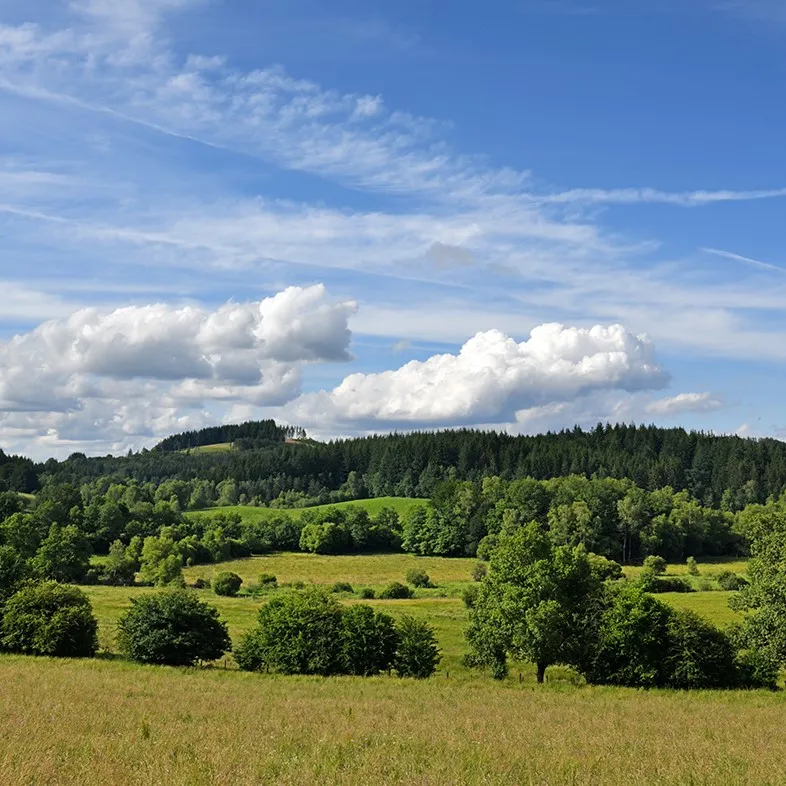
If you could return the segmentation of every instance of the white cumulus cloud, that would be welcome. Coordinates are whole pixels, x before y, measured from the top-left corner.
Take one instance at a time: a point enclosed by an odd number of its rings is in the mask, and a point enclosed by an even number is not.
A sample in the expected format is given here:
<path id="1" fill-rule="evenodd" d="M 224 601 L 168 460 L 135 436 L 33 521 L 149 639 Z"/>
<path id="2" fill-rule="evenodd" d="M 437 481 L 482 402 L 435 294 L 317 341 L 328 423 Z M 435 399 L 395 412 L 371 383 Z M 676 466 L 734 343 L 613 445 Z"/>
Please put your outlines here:
<path id="1" fill-rule="evenodd" d="M 722 402 L 707 392 L 699 393 L 682 393 L 672 397 L 668 397 L 651 402 L 645 409 L 648 414 L 665 416 L 690 412 L 705 412 L 717 409 L 722 406 Z"/>
<path id="2" fill-rule="evenodd" d="M 619 325 L 578 328 L 546 323 L 533 329 L 529 339 L 521 343 L 497 330 L 483 331 L 467 341 L 458 353 L 435 355 L 424 362 L 412 361 L 398 369 L 379 373 L 350 375 L 332 391 L 304 395 L 291 405 L 293 413 L 305 423 L 325 421 L 348 424 L 439 425 L 514 422 L 516 410 L 574 399 L 592 391 L 610 389 L 631 391 L 661 388 L 669 379 L 654 360 L 652 344 L 644 337 L 634 335 Z"/>
<path id="3" fill-rule="evenodd" d="M 69 438 L 110 443 L 135 435 L 151 436 L 167 432 L 181 424 L 201 422 L 211 417 L 198 411 L 214 402 L 237 402 L 259 406 L 279 405 L 296 397 L 300 389 L 300 368 L 309 362 L 338 362 L 350 359 L 348 319 L 357 306 L 351 301 L 333 301 L 322 284 L 305 288 L 291 287 L 259 302 L 225 304 L 213 310 L 191 306 L 178 307 L 165 304 L 126 307 L 107 312 L 92 308 L 80 309 L 65 319 L 51 320 L 0 345 L 0 434 L 20 427 L 29 438 L 46 438 L 52 445 Z"/>

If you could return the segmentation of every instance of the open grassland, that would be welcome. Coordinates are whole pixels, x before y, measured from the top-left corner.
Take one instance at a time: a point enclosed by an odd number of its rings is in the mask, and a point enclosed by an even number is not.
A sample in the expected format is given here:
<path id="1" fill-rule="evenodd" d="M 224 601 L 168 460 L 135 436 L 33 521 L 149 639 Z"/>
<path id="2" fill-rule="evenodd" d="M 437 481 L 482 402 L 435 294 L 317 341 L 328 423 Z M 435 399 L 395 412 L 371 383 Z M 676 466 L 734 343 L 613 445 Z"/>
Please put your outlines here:
<path id="1" fill-rule="evenodd" d="M 686 563 L 669 564 L 665 575 L 672 576 L 680 576 L 686 578 L 711 578 L 722 571 L 730 571 L 744 576 L 747 571 L 747 560 L 741 559 L 718 558 L 711 560 L 703 561 L 698 564 L 698 576 L 690 577 Z M 636 578 L 643 570 L 643 566 L 626 566 L 622 569 L 627 577 Z"/>
<path id="2" fill-rule="evenodd" d="M 405 515 L 415 508 L 425 505 L 429 500 L 417 498 L 387 497 L 378 498 L 359 500 L 305 508 L 270 508 L 238 505 L 234 506 L 226 506 L 197 511 L 191 511 L 184 514 L 188 517 L 209 516 L 218 513 L 238 513 L 243 519 L 248 521 L 261 520 L 285 514 L 299 519 L 305 511 L 322 511 L 332 508 L 342 509 L 349 507 L 357 507 L 365 509 L 371 517 L 375 517 L 384 508 L 394 509 L 401 517 Z"/>
<path id="3" fill-rule="evenodd" d="M 470 570 L 475 560 L 390 554 L 331 556 L 296 553 L 279 553 L 260 557 L 185 569 L 186 580 L 191 583 L 198 577 L 210 579 L 217 572 L 230 569 L 243 577 L 247 587 L 255 584 L 260 573 L 273 573 L 281 585 L 301 582 L 328 587 L 337 582 L 349 582 L 355 590 L 364 587 L 380 588 L 394 580 L 404 581 L 407 570 L 417 568 L 429 574 L 436 588 L 416 590 L 416 597 L 410 600 L 380 600 L 364 601 L 395 616 L 407 613 L 430 622 L 434 627 L 443 655 L 439 673 L 470 677 L 474 675 L 460 662 L 467 649 L 463 636 L 469 614 L 459 594 L 470 582 Z M 99 637 L 103 650 L 113 652 L 117 619 L 130 604 L 130 598 L 157 591 L 144 587 L 123 588 L 96 586 L 84 588 L 91 600 L 99 623 Z M 289 591 L 286 585 L 258 596 L 242 595 L 235 598 L 219 597 L 209 589 L 197 591 L 201 598 L 217 607 L 229 626 L 230 634 L 235 641 L 254 625 L 259 607 L 272 593 Z M 691 609 L 718 625 L 725 626 L 741 618 L 727 606 L 732 593 L 716 592 L 666 593 L 656 596 L 675 607 Z M 356 597 L 340 594 L 338 598 L 347 603 L 359 602 Z"/>
<path id="4" fill-rule="evenodd" d="M 270 573 L 276 576 L 280 583 L 303 582 L 330 585 L 339 581 L 348 582 L 356 588 L 365 586 L 380 587 L 394 581 L 404 582 L 407 571 L 414 569 L 425 571 L 435 583 L 444 589 L 445 584 L 471 581 L 471 570 L 476 561 L 472 559 L 449 559 L 437 557 L 418 557 L 405 553 L 361 555 L 322 555 L 294 552 L 285 552 L 260 556 L 212 565 L 195 566 L 184 570 L 186 581 L 192 583 L 197 577 L 210 578 L 216 573 L 227 570 L 237 573 L 247 584 L 255 582 L 261 573 Z"/>
<path id="5" fill-rule="evenodd" d="M 786 711 L 786 697 L 779 693 L 709 692 L 687 693 L 580 687 L 558 680 L 539 688 L 526 680 L 458 682 L 442 675 L 423 683 L 393 678 L 283 678 L 212 669 L 187 671 L 134 665 L 115 660 L 65 661 L 0 656 L 0 782 L 6 786 L 49 784 L 170 786 L 213 784 L 445 784 L 780 784 L 786 782 L 786 736 L 777 733 Z"/>
<path id="6" fill-rule="evenodd" d="M 217 443 L 185 449 L 179 452 L 187 455 L 205 453 L 212 453 L 227 452 L 233 450 L 233 444 L 230 442 L 225 442 L 223 443 Z"/>

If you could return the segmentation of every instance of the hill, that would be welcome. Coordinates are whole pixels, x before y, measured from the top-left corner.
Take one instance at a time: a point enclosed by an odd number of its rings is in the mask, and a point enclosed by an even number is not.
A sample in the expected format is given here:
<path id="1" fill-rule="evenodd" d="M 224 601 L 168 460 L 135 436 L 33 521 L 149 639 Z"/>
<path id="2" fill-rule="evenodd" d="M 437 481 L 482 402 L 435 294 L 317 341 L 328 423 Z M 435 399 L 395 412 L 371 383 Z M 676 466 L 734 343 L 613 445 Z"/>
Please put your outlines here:
<path id="1" fill-rule="evenodd" d="M 386 496 L 431 497 L 437 484 L 448 478 L 476 481 L 495 474 L 505 479 L 528 477 L 540 479 L 568 476 L 628 478 L 647 491 L 665 487 L 689 491 L 700 503 L 718 508 L 724 500 L 730 508 L 780 495 L 786 487 L 786 443 L 771 439 L 757 440 L 648 426 L 601 425 L 591 430 L 574 429 L 528 437 L 466 429 L 427 433 L 393 434 L 325 442 L 287 444 L 287 428 L 266 420 L 260 424 L 242 424 L 169 437 L 154 450 L 123 457 L 86 458 L 80 453 L 63 462 L 50 461 L 35 468 L 40 475 L 45 472 L 56 481 L 77 484 L 103 476 L 158 483 L 168 479 L 236 482 L 247 499 L 266 504 L 286 494 L 293 495 L 284 503 L 291 507 L 357 498 Z M 234 448 L 243 448 L 241 432 L 272 436 L 263 446 L 250 449 L 178 452 L 199 445 L 215 445 L 235 439 Z"/>
<path id="2" fill-rule="evenodd" d="M 214 446 L 218 444 L 242 443 L 238 446 L 244 449 L 258 448 L 283 443 L 294 438 L 306 438 L 305 430 L 299 427 L 278 425 L 273 419 L 262 421 L 249 421 L 241 424 L 210 427 L 195 431 L 185 432 L 168 437 L 157 444 L 153 449 L 161 452 L 186 450 L 193 448 Z"/>

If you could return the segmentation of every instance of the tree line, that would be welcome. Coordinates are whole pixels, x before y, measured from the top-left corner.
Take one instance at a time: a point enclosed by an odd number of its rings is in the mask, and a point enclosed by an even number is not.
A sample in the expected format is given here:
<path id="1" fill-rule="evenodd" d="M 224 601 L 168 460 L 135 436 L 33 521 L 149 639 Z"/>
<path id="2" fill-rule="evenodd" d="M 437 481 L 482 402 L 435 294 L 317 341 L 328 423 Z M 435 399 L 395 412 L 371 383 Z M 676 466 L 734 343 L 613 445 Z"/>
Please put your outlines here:
<path id="1" fill-rule="evenodd" d="M 168 447 L 121 457 L 88 458 L 79 453 L 62 462 L 52 460 L 32 466 L 38 486 L 49 479 L 76 485 L 101 477 L 159 484 L 167 480 L 233 482 L 245 503 L 298 507 L 379 496 L 431 497 L 438 484 L 450 479 L 478 481 L 493 475 L 508 481 L 528 477 L 540 480 L 577 474 L 585 477 L 628 479 L 647 492 L 666 487 L 688 492 L 701 506 L 737 510 L 752 502 L 762 503 L 786 489 L 786 443 L 770 439 L 756 440 L 647 426 L 600 424 L 592 430 L 573 429 L 534 436 L 519 436 L 466 429 L 425 433 L 395 434 L 288 446 L 279 438 L 265 448 L 213 453 L 179 453 L 197 439 L 229 441 L 230 431 L 218 431 L 210 436 L 178 435 L 160 443 Z M 285 428 L 268 422 L 266 434 Z"/>

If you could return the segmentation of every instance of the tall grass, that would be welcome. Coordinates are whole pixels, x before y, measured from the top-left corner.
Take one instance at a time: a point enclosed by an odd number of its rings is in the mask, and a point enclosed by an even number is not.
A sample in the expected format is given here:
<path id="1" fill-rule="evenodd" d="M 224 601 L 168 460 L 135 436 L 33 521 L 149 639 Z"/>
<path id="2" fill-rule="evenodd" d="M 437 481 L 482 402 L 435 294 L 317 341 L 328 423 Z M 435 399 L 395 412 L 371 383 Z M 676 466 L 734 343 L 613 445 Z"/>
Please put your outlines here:
<path id="1" fill-rule="evenodd" d="M 0 656 L 0 784 L 51 784 L 167 786 L 214 784 L 428 784 L 432 786 L 467 784 L 773 784 L 786 783 L 786 737 L 778 733 L 786 707 L 782 694 L 731 692 L 677 693 L 573 686 L 560 680 L 536 689 L 529 674 L 521 684 L 514 678 L 498 685 L 489 679 L 467 682 L 441 676 L 423 683 L 393 678 L 284 678 L 218 670 L 181 670 L 137 666 L 115 661 L 64 661 Z"/>

